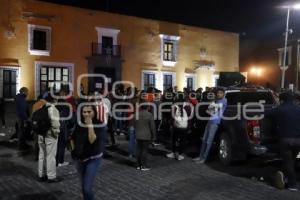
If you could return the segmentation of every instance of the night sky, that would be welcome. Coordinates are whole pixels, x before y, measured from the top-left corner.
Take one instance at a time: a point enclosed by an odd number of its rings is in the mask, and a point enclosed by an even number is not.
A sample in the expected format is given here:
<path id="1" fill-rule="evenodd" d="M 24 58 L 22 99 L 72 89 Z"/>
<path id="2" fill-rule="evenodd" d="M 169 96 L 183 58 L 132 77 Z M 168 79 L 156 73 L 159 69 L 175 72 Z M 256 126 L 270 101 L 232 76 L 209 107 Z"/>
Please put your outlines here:
<path id="1" fill-rule="evenodd" d="M 42 0 L 45 1 L 52 2 L 92 9 L 106 11 L 123 14 L 168 21 L 186 24 L 227 31 L 240 33 L 242 37 L 260 39 L 269 38 L 271 37 L 280 39 L 285 28 L 286 10 L 279 7 L 287 0 L 200 0 Z M 300 27 L 300 11 L 293 11 L 291 14 L 291 27 L 295 29 L 295 34 L 300 31 L 296 31 L 296 27 Z"/>

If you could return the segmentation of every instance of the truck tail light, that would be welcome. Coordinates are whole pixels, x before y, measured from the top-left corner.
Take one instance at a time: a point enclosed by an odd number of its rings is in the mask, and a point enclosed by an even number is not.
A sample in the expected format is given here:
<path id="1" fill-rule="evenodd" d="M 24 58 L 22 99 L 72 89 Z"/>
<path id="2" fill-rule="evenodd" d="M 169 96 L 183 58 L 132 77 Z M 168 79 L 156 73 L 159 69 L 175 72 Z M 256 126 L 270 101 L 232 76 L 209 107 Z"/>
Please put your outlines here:
<path id="1" fill-rule="evenodd" d="M 261 129 L 260 124 L 258 120 L 248 120 L 247 123 L 247 133 L 249 138 L 251 142 L 255 144 L 259 144 L 260 143 Z"/>

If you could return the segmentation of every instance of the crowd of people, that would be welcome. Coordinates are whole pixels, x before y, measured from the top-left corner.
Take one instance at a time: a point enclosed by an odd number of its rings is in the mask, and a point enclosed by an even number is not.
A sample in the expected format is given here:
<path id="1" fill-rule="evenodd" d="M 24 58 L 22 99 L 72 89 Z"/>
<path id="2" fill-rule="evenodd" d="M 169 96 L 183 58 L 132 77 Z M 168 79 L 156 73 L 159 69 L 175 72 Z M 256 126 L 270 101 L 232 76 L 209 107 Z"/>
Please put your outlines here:
<path id="1" fill-rule="evenodd" d="M 162 135 L 168 135 L 172 145 L 171 151 L 165 156 L 172 159 L 183 160 L 188 135 L 193 131 L 205 130 L 202 143 L 199 149 L 199 156 L 192 160 L 196 163 L 204 163 L 208 158 L 213 141 L 220 124 L 222 115 L 227 105 L 224 88 L 206 88 L 204 92 L 201 87 L 195 91 L 191 91 L 185 88 L 183 92 L 177 91 L 177 87 L 167 89 L 164 93 L 150 86 L 146 91 L 139 91 L 135 88 L 126 88 L 122 85 L 112 92 L 94 91 L 88 95 L 88 99 L 75 99 L 67 88 L 62 87 L 61 91 L 54 95 L 50 89 L 40 96 L 31 108 L 27 101 L 28 89 L 24 87 L 20 89 L 19 93 L 16 97 L 17 125 L 18 149 L 27 150 L 30 146 L 25 142 L 30 131 L 33 136 L 35 147 L 35 157 L 38 162 L 38 181 L 57 182 L 63 180 L 56 176 L 56 166 L 69 165 L 64 159 L 66 147 L 70 150 L 76 166 L 81 182 L 84 199 L 93 199 L 93 186 L 98 169 L 102 162 L 102 158 L 105 153 L 105 147 L 109 145 L 113 147 L 117 146 L 116 136 L 123 134 L 128 137 L 128 157 L 136 157 L 137 169 L 143 171 L 151 170 L 147 157 L 149 145 L 157 145 L 162 144 Z M 39 126 L 40 121 L 47 121 L 47 115 L 49 118 L 49 124 L 47 130 L 41 133 Z M 196 112 L 201 112 L 201 116 L 208 116 L 208 121 L 196 119 Z M 200 102 L 208 102 L 207 106 L 203 106 L 196 111 L 195 107 Z M 42 112 L 43 108 L 47 113 L 45 120 Z M 293 175 L 293 172 L 289 171 L 289 175 Z"/>

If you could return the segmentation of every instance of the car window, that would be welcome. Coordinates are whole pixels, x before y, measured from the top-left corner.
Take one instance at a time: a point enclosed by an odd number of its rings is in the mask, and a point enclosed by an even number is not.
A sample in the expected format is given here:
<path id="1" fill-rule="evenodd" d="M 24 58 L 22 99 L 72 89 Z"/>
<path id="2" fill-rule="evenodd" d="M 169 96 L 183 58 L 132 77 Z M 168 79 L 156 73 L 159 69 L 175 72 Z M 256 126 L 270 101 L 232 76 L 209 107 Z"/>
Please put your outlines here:
<path id="1" fill-rule="evenodd" d="M 243 105 L 250 102 L 260 102 L 266 104 L 274 104 L 274 100 L 271 93 L 269 92 L 229 92 L 225 94 L 227 99 L 228 105 L 237 105 L 238 103 L 242 103 L 240 104 Z"/>

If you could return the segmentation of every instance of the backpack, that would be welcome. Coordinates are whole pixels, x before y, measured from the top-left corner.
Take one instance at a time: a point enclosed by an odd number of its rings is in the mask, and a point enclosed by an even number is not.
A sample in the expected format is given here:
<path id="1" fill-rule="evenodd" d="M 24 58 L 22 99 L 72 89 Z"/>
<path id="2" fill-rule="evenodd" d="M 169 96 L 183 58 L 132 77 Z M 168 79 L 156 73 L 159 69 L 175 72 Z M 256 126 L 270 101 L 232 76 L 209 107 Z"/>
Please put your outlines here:
<path id="1" fill-rule="evenodd" d="M 186 111 L 183 107 L 182 109 L 183 113 L 181 113 L 180 109 L 177 105 L 175 108 L 176 108 L 174 119 L 174 126 L 177 128 L 185 129 L 188 128 L 188 116 Z"/>
<path id="2" fill-rule="evenodd" d="M 32 118 L 32 130 L 37 134 L 45 137 L 47 133 L 47 132 L 51 127 L 51 120 L 48 113 L 48 108 L 51 106 L 48 106 L 44 105 L 44 106 L 33 113 Z"/>

